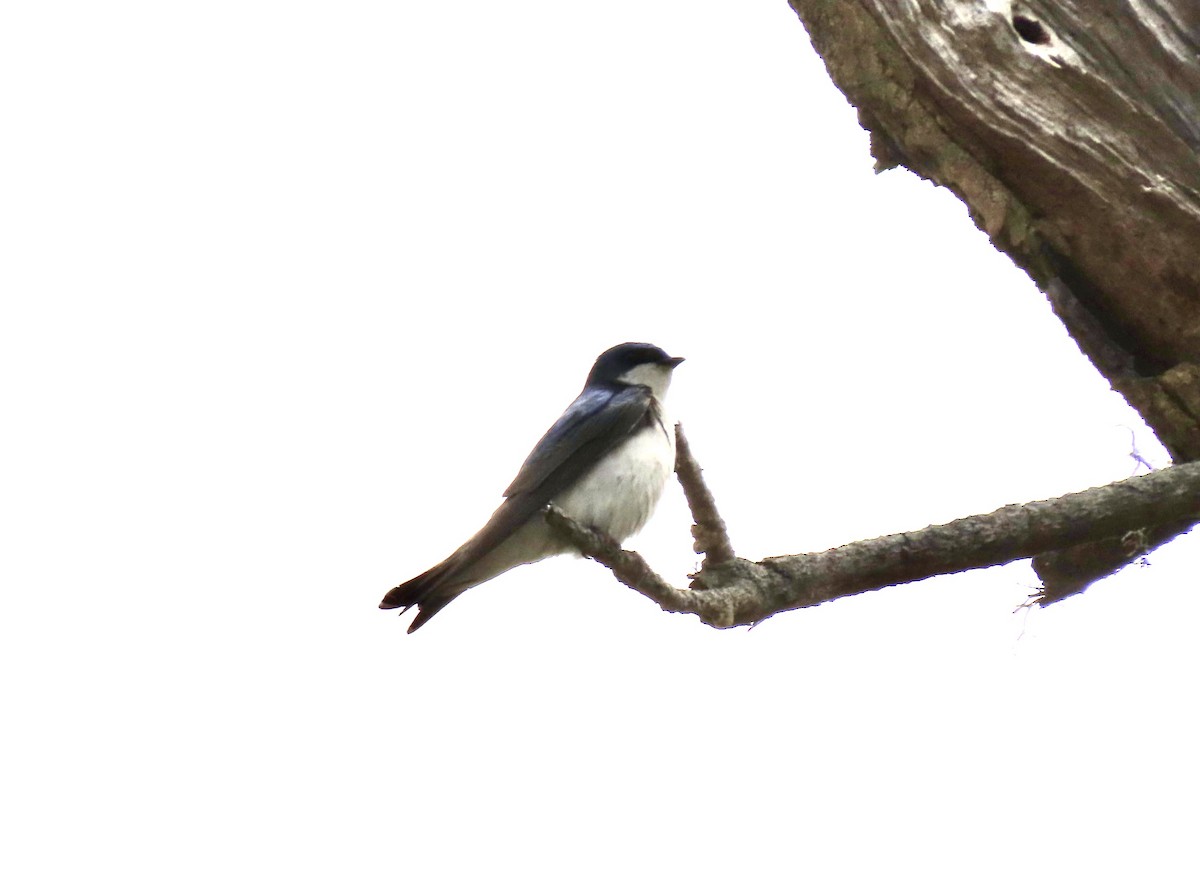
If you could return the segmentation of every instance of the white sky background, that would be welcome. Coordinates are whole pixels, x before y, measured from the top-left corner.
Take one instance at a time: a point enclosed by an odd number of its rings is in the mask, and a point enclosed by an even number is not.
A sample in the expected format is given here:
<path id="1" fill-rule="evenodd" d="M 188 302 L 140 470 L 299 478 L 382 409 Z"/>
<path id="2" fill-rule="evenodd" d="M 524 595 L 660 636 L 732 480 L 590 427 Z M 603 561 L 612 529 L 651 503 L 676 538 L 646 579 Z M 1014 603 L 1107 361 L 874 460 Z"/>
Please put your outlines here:
<path id="1" fill-rule="evenodd" d="M 943 578 L 776 617 L 754 630 L 717 631 L 659 611 L 590 562 L 565 558 L 517 570 L 462 597 L 416 635 L 375 604 L 388 588 L 435 563 L 483 523 L 531 445 L 576 393 L 597 352 L 622 340 L 648 340 L 686 358 L 671 394 L 743 556 L 804 552 L 1104 483 L 1131 473 L 1130 431 L 1153 464 L 1167 464 L 1160 446 L 1083 358 L 1029 281 L 991 247 L 953 197 L 903 171 L 873 176 L 866 139 L 784 1 L 556 3 L 25 4 L 8 10 L 0 41 L 2 192 L 3 554 L 3 880 L 12 883 L 732 883 L 1195 882 L 1197 540 L 1187 537 L 1069 603 L 1013 614 L 1036 584 L 1027 564 Z M 682 496 L 674 485 L 636 547 L 676 583 L 695 565 Z"/>

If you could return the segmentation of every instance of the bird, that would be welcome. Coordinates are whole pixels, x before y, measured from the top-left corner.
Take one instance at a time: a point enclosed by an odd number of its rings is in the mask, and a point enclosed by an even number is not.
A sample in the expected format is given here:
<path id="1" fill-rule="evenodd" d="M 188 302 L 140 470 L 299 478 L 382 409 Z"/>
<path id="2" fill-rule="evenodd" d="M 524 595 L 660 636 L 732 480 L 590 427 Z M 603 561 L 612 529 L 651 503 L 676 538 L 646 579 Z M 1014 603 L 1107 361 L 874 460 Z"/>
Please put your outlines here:
<path id="1" fill-rule="evenodd" d="M 407 631 L 411 634 L 462 593 L 520 565 L 531 563 L 574 549 L 545 522 L 544 511 L 552 504 L 577 522 L 604 533 L 620 542 L 637 533 L 649 519 L 675 466 L 675 435 L 663 404 L 674 370 L 685 358 L 669 356 L 663 349 L 649 343 L 624 342 L 601 353 L 592 367 L 581 392 L 533 448 L 504 494 L 504 501 L 475 535 L 439 564 L 388 591 L 379 605 L 380 609 L 418 609 Z"/>

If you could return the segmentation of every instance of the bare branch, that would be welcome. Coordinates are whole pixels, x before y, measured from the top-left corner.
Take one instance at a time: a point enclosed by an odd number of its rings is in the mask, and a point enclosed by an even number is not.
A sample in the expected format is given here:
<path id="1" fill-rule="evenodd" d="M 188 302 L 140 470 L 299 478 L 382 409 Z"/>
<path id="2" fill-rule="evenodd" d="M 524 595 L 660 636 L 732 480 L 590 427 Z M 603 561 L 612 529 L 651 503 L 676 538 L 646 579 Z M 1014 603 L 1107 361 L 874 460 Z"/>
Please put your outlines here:
<path id="1" fill-rule="evenodd" d="M 782 611 L 811 606 L 842 597 L 939 575 L 996 565 L 1090 542 L 1121 537 L 1147 529 L 1179 523 L 1200 516 L 1200 463 L 1189 463 L 1046 501 L 1007 506 L 988 514 L 963 518 L 947 524 L 854 543 L 820 553 L 769 558 L 757 563 L 738 558 L 700 570 L 690 592 L 673 588 L 654 572 L 638 554 L 621 550 L 615 542 L 581 526 L 551 507 L 546 519 L 570 538 L 584 554 L 605 564 L 625 583 L 670 611 L 692 612 L 714 628 L 753 624 Z"/>

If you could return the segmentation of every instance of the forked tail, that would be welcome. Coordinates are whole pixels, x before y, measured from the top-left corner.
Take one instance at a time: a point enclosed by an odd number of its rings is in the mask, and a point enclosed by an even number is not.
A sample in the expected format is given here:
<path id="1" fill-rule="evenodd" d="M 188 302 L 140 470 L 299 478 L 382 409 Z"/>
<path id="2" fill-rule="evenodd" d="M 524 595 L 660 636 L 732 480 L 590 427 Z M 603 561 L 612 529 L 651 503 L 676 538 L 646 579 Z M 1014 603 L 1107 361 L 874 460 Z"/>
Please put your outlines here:
<path id="1" fill-rule="evenodd" d="M 401 608 L 405 611 L 415 605 L 418 609 L 418 613 L 407 629 L 408 634 L 414 632 L 462 592 L 463 588 L 452 585 L 444 586 L 447 571 L 444 563 L 388 591 L 378 607 L 385 610 Z"/>

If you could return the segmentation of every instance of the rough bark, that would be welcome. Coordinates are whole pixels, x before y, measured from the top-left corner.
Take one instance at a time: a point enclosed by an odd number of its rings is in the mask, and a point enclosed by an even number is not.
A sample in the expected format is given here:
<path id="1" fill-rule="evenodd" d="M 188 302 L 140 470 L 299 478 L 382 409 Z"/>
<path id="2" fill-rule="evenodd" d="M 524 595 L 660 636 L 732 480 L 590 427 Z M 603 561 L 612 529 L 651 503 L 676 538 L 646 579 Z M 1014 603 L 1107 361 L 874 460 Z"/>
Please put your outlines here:
<path id="1" fill-rule="evenodd" d="M 966 203 L 977 225 L 1048 294 L 1050 305 L 1094 365 L 1143 417 L 1177 462 L 1200 459 L 1200 81 L 1200 2 L 1189 0 L 790 0 L 835 83 L 858 109 L 879 169 L 900 165 L 953 191 Z M 1043 565 L 1051 596 L 1104 572 L 1098 565 L 1128 562 L 1119 543 L 1111 543 Z"/>
<path id="2" fill-rule="evenodd" d="M 546 512 L 546 520 L 584 554 L 611 568 L 617 578 L 669 611 L 695 614 L 706 624 L 720 628 L 755 624 L 779 612 L 816 605 L 838 598 L 939 575 L 1006 563 L 1046 551 L 1109 538 L 1137 553 L 1147 533 L 1157 527 L 1200 518 L 1200 465 L 1198 461 L 1047 501 L 1005 507 L 991 513 L 959 519 L 951 523 L 845 545 L 820 553 L 771 557 L 757 563 L 734 557 L 714 564 L 710 559 L 693 578 L 690 590 L 677 589 L 660 577 L 639 554 L 621 549 L 614 540 L 577 523 L 553 507 Z M 698 471 L 678 474 L 682 483 L 703 485 Z M 714 519 L 715 507 L 694 513 L 697 521 Z M 688 500 L 709 497 L 705 489 L 699 496 L 688 490 Z M 711 530 L 701 528 L 696 538 Z"/>

